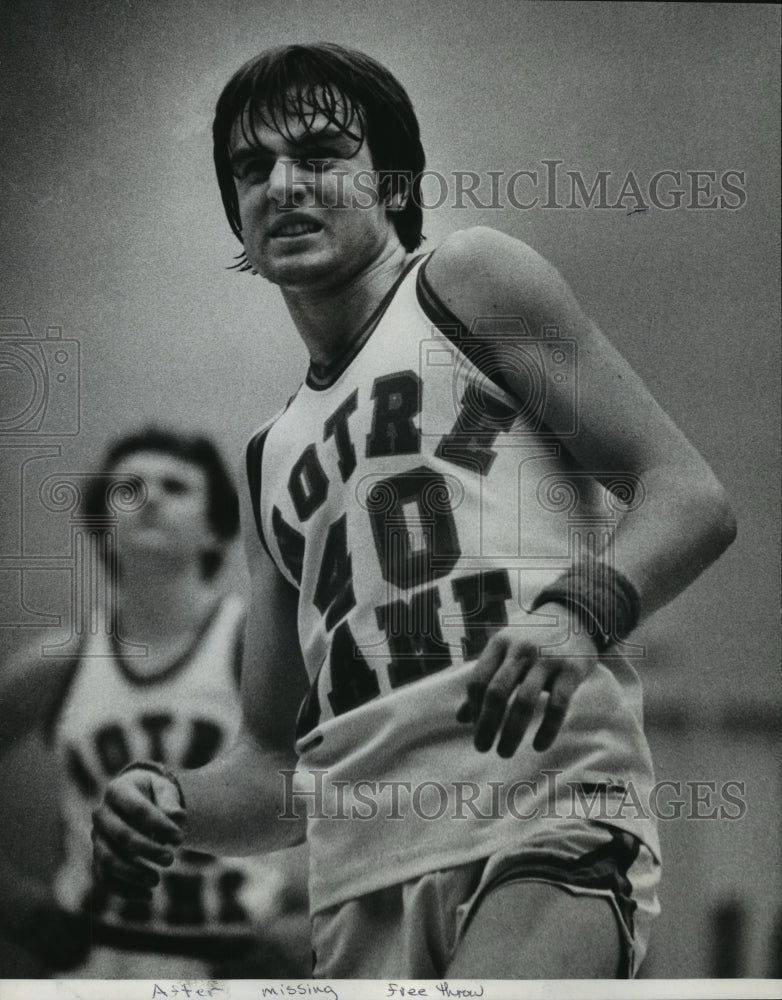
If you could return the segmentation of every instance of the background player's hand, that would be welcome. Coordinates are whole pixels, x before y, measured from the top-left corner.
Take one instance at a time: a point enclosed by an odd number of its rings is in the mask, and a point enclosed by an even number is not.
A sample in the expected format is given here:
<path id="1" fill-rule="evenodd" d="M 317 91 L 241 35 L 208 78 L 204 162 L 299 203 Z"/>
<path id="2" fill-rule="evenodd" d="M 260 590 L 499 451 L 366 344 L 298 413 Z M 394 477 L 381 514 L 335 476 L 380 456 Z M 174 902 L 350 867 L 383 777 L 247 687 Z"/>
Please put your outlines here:
<path id="1" fill-rule="evenodd" d="M 153 887 L 158 883 L 160 875 L 151 865 L 166 867 L 173 862 L 175 848 L 182 844 L 185 812 L 181 807 L 177 788 L 170 779 L 147 770 L 134 769 L 121 774 L 108 784 L 102 804 L 93 813 L 94 874 L 97 882 L 119 895 L 129 898 L 149 898 Z"/>
<path id="2" fill-rule="evenodd" d="M 74 913 L 61 907 L 48 886 L 34 879 L 22 878 L 11 894 L 5 893 L 3 921 L 9 938 L 32 953 L 52 971 L 68 971 L 79 965 L 85 960 L 90 948 L 90 930 L 88 916 L 82 912 Z"/>
<path id="3" fill-rule="evenodd" d="M 462 722 L 474 722 L 474 743 L 477 750 L 489 751 L 498 735 L 497 752 L 502 757 L 511 757 L 522 741 L 543 695 L 548 695 L 542 720 L 533 741 L 534 750 L 541 751 L 549 749 L 559 733 L 574 693 L 597 663 L 597 652 L 594 642 L 582 631 L 577 636 L 573 632 L 570 612 L 562 605 L 553 603 L 540 606 L 535 613 L 556 616 L 558 623 L 550 626 L 506 627 L 492 636 L 475 665 L 467 686 L 467 701 L 458 709 L 457 718 Z"/>

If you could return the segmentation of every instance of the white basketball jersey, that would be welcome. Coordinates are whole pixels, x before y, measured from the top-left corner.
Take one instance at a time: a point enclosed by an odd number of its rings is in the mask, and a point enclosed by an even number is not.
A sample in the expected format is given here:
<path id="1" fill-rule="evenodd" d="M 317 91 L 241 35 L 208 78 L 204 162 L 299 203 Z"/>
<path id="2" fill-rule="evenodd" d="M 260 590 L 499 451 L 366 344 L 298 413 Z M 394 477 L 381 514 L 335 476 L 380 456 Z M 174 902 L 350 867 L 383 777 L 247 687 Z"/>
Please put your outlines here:
<path id="1" fill-rule="evenodd" d="M 574 465 L 561 441 L 569 429 L 547 432 L 546 385 L 554 377 L 576 393 L 576 345 L 551 330 L 527 331 L 519 319 L 485 321 L 467 332 L 431 291 L 420 257 L 396 285 L 343 357 L 324 371 L 313 368 L 283 413 L 254 437 L 248 449 L 248 470 L 259 532 L 281 574 L 299 590 L 298 631 L 312 687 L 298 720 L 300 762 L 294 792 L 309 809 L 312 911 L 429 871 L 475 860 L 526 836 L 533 823 L 554 822 L 557 815 L 587 814 L 632 831 L 659 851 L 653 819 L 627 801 L 647 803 L 653 768 L 642 729 L 641 685 L 628 661 L 617 654 L 598 664 L 578 691 L 553 748 L 538 754 L 530 746 L 536 723 L 512 759 L 474 750 L 471 730 L 455 720 L 473 664 L 496 629 L 551 623 L 549 618 L 528 614 L 535 596 L 572 564 L 580 546 L 608 543 L 617 515 L 611 495 Z M 523 402 L 506 391 L 496 344 L 508 336 L 508 361 L 529 385 Z"/>
<path id="2" fill-rule="evenodd" d="M 189 653 L 163 673 L 149 678 L 134 666 L 134 657 L 118 657 L 109 636 L 101 634 L 88 638 L 52 733 L 62 768 L 61 805 L 65 831 L 65 860 L 56 877 L 55 890 L 62 905 L 75 911 L 88 906 L 92 918 L 91 933 L 96 942 L 127 948 L 188 953 L 207 958 L 231 940 L 256 934 L 258 921 L 274 916 L 284 890 L 283 875 L 267 858 L 220 859 L 190 851 L 179 851 L 173 866 L 164 870 L 151 902 L 127 901 L 98 891 L 87 901 L 92 882 L 91 812 L 99 803 L 108 780 L 132 760 L 156 760 L 174 769 L 201 767 L 232 742 L 240 722 L 237 661 L 244 614 L 240 600 L 229 596 L 220 603 Z"/>

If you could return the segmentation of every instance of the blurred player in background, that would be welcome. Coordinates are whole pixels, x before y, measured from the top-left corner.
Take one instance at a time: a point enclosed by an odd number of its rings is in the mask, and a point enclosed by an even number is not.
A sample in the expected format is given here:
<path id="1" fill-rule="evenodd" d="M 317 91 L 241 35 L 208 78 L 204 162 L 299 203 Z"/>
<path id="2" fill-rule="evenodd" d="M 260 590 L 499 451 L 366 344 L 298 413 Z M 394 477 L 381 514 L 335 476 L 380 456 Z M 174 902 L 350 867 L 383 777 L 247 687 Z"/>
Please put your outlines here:
<path id="1" fill-rule="evenodd" d="M 243 686 L 244 729 L 235 745 L 204 770 L 171 774 L 140 765 L 113 780 L 95 817 L 95 857 L 103 880 L 132 897 L 143 900 L 168 866 L 173 845 L 225 851 L 271 849 L 309 839 L 315 975 L 330 978 L 589 978 L 633 975 L 644 954 L 656 903 L 660 848 L 653 814 L 644 811 L 654 776 L 643 728 L 641 682 L 621 646 L 640 621 L 674 598 L 731 543 L 735 528 L 730 506 L 708 466 L 582 310 L 560 275 L 525 244 L 487 228 L 459 231 L 422 256 L 420 180 L 425 160 L 416 117 L 406 92 L 386 69 L 363 54 L 327 45 L 294 45 L 262 54 L 234 74 L 217 103 L 213 149 L 226 214 L 245 251 L 242 266 L 278 285 L 311 359 L 305 381 L 284 410 L 249 443 L 243 524 L 253 587 Z"/>
<path id="2" fill-rule="evenodd" d="M 0 746 L 6 748 L 34 727 L 41 727 L 58 758 L 60 779 L 52 797 L 58 800 L 64 827 L 64 855 L 52 886 L 21 874 L 6 862 L 2 867 L 2 921 L 9 936 L 35 953 L 52 972 L 70 970 L 78 978 L 116 978 L 301 975 L 310 965 L 306 896 L 306 857 L 299 852 L 260 858 L 226 859 L 192 851 L 180 852 L 150 901 L 132 903 L 106 892 L 92 893 L 91 815 L 108 780 L 135 758 L 148 758 L 166 767 L 198 768 L 234 741 L 240 721 L 239 685 L 245 617 L 243 601 L 223 587 L 220 573 L 239 525 L 237 496 L 221 457 L 211 440 L 151 427 L 113 442 L 85 494 L 85 514 L 98 518 L 107 511 L 107 488 L 146 491 L 146 500 L 117 515 L 118 577 L 114 583 L 118 629 L 86 635 L 77 656 L 64 660 L 28 653 L 4 668 L 0 685 Z"/>

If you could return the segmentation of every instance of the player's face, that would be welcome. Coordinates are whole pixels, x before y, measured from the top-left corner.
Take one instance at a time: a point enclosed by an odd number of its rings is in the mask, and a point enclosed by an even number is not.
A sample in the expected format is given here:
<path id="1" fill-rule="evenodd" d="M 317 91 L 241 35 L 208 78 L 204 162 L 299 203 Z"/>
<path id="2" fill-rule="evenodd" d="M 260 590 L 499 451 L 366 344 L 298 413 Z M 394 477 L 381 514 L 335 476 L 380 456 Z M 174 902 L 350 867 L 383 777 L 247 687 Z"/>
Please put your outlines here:
<path id="1" fill-rule="evenodd" d="M 371 155 L 366 143 L 336 129 L 322 114 L 316 114 L 312 121 L 290 124 L 290 135 L 281 134 L 258 119 L 253 121 L 254 139 L 249 143 L 238 121 L 232 133 L 231 156 L 247 258 L 259 274 L 284 287 L 334 287 L 342 285 L 373 263 L 396 236 L 385 205 L 379 196 Z"/>
<path id="2" fill-rule="evenodd" d="M 120 477 L 128 475 L 137 476 L 145 483 L 148 500 L 137 510 L 122 514 L 119 526 L 119 541 L 120 555 L 126 557 L 130 555 L 170 558 L 178 562 L 195 559 L 215 541 L 208 521 L 208 482 L 206 473 L 202 468 L 183 459 L 157 451 L 139 451 L 125 457 L 112 468 L 111 473 Z"/>

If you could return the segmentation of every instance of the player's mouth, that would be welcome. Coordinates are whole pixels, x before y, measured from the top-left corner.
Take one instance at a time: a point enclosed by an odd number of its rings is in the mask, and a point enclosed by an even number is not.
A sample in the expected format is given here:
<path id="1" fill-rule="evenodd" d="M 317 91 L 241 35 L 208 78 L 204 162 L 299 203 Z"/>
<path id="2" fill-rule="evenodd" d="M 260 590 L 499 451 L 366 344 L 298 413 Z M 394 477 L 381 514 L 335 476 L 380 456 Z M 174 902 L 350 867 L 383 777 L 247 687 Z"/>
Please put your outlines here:
<path id="1" fill-rule="evenodd" d="M 272 224 L 269 230 L 269 237 L 275 239 L 289 239 L 308 235 L 319 232 L 323 228 L 321 224 L 307 217 L 298 216 L 278 220 Z"/>

